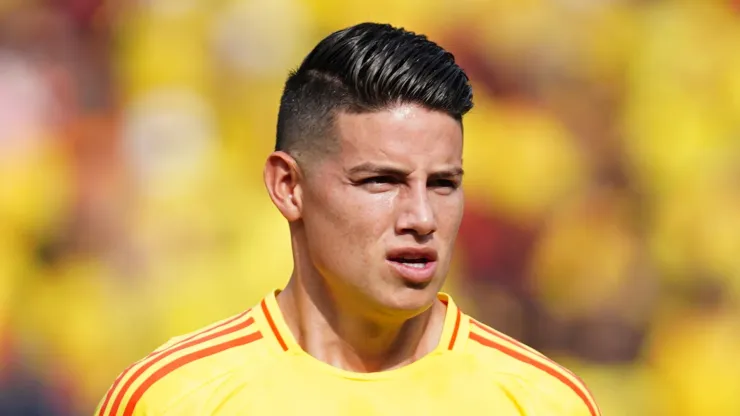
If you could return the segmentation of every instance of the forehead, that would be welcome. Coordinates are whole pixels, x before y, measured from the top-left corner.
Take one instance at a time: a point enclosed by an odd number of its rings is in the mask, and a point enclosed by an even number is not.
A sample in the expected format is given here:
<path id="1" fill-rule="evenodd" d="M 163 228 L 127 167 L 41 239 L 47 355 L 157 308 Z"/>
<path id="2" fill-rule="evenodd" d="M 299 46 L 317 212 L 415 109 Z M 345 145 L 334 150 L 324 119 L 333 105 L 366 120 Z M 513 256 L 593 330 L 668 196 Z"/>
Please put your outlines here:
<path id="1" fill-rule="evenodd" d="M 370 113 L 355 114 L 341 112 L 336 118 L 335 126 L 340 145 L 339 159 L 343 165 L 365 162 L 371 160 L 380 162 L 389 161 L 415 168 L 429 167 L 435 165 L 460 165 L 462 157 L 462 129 L 459 122 L 443 112 L 430 110 L 414 104 L 400 104 L 387 109 Z"/>

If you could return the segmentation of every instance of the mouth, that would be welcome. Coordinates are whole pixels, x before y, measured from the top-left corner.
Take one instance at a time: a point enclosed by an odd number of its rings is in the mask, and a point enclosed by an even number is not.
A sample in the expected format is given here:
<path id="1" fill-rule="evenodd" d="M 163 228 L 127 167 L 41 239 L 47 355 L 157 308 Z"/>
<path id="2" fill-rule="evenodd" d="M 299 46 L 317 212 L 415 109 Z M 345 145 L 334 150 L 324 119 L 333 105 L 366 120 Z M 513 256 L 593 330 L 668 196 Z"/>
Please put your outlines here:
<path id="1" fill-rule="evenodd" d="M 436 251 L 429 249 L 408 248 L 389 251 L 386 259 L 393 270 L 408 284 L 413 287 L 425 287 L 433 278 L 436 272 L 437 260 L 437 255 Z"/>
<path id="2" fill-rule="evenodd" d="M 388 258 L 389 262 L 397 263 L 406 267 L 417 269 L 423 269 L 427 267 L 432 261 L 426 258 L 409 258 L 397 257 Z"/>

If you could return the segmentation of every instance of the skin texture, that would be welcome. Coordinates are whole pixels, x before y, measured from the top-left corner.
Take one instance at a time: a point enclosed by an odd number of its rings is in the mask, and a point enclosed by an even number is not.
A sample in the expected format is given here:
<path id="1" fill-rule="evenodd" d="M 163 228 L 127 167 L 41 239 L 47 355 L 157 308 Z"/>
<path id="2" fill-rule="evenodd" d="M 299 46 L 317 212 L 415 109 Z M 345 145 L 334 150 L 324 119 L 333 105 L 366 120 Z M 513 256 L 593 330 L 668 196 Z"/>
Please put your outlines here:
<path id="1" fill-rule="evenodd" d="M 335 120 L 335 132 L 339 141 L 339 150 L 313 161 L 306 174 L 291 156 L 283 152 L 274 152 L 267 160 L 264 178 L 271 199 L 290 224 L 295 268 L 287 287 L 278 296 L 278 304 L 296 339 L 306 352 L 320 360 L 343 369 L 362 372 L 387 370 L 413 362 L 435 348 L 441 334 L 445 308 L 436 298 L 449 269 L 453 247 L 463 213 L 462 170 L 462 131 L 460 123 L 448 115 L 411 104 L 400 104 L 386 110 L 359 114 L 339 113 Z M 421 283 L 404 278 L 388 261 L 389 251 L 409 248 L 433 249 L 437 257 L 433 278 Z"/>

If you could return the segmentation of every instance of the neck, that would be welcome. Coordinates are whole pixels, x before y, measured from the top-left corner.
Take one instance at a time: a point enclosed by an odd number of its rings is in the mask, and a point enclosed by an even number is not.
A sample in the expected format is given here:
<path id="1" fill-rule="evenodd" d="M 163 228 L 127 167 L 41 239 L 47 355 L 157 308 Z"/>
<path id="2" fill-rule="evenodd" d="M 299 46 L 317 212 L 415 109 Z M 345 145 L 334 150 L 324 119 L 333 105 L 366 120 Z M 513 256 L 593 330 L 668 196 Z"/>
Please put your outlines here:
<path id="1" fill-rule="evenodd" d="M 409 364 L 423 357 L 436 347 L 441 336 L 446 308 L 441 302 L 436 302 L 425 311 L 412 317 L 373 316 L 361 313 L 360 308 L 344 305 L 339 297 L 333 296 L 319 276 L 306 276 L 295 272 L 284 291 L 277 296 L 278 304 L 287 324 L 295 338 L 305 352 L 317 359 L 338 368 L 356 372 L 373 372 L 389 370 Z"/>

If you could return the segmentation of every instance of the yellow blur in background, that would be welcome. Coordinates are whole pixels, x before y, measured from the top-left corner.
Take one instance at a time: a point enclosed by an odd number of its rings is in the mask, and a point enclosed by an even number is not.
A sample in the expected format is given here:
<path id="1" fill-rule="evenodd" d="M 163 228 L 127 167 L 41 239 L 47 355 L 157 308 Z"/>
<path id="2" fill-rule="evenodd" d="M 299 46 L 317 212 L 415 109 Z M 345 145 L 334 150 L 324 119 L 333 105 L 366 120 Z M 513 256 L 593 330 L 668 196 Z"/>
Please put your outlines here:
<path id="1" fill-rule="evenodd" d="M 260 181 L 263 162 L 272 149 L 280 92 L 286 76 L 321 38 L 335 30 L 363 21 L 386 22 L 425 34 L 454 53 L 474 82 L 476 107 L 465 121 L 466 213 L 448 289 L 470 313 L 561 361 L 589 383 L 605 415 L 670 416 L 740 415 L 740 89 L 740 2 L 672 0 L 382 0 L 370 2 L 327 0 L 232 0 L 64 1 L 10 0 L 0 2 L 0 415 L 88 415 L 121 369 L 168 339 L 249 307 L 272 289 L 285 284 L 292 268 L 287 225 L 272 206 Z"/>

